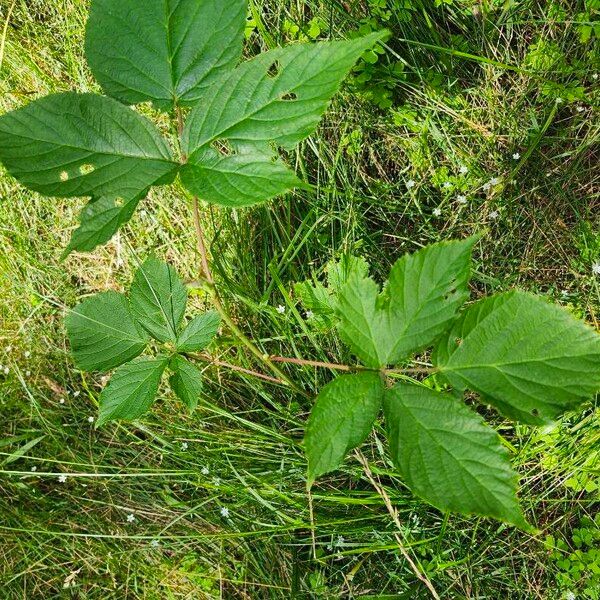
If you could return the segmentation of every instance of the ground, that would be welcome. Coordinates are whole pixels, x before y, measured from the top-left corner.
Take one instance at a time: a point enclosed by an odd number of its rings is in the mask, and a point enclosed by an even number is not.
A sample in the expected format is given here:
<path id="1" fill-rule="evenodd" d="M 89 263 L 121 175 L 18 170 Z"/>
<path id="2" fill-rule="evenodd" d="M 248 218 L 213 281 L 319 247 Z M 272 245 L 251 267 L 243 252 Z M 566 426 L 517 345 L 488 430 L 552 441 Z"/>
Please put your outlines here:
<path id="1" fill-rule="evenodd" d="M 487 519 L 445 515 L 414 498 L 392 468 L 379 425 L 362 450 L 382 488 L 374 489 L 355 457 L 312 489 L 312 514 L 305 486 L 306 462 L 300 443 L 311 401 L 253 377 L 215 367 L 205 369 L 206 392 L 199 410 L 191 416 L 166 390 L 149 415 L 139 422 L 93 429 L 101 378 L 75 370 L 63 325 L 65 312 L 88 294 L 127 286 L 137 263 L 151 252 L 170 261 L 192 285 L 198 274 L 191 209 L 176 185 L 153 192 L 131 224 L 105 248 L 60 260 L 84 200 L 45 198 L 27 191 L 0 169 L 0 541 L 1 598 L 169 599 L 190 598 L 430 598 L 397 549 L 397 526 L 386 510 L 382 489 L 398 511 L 401 539 L 443 599 L 599 599 L 598 485 L 600 429 L 595 401 L 544 430 L 512 424 L 487 414 L 505 437 L 520 478 L 520 495 L 526 514 L 540 531 L 532 535 Z M 267 353 L 343 362 L 350 358 L 333 333 L 320 333 L 307 319 L 293 292 L 293 283 L 321 274 L 326 261 L 349 251 L 366 257 L 380 279 L 399 256 L 434 241 L 485 232 L 476 247 L 472 297 L 518 287 L 546 295 L 597 327 L 600 313 L 600 232 L 598 149 L 598 3 L 566 0 L 413 0 L 323 1 L 252 0 L 246 50 L 248 56 L 275 45 L 388 27 L 392 33 L 383 55 L 366 56 L 331 107 L 320 129 L 286 159 L 315 187 L 255 208 L 234 211 L 203 207 L 217 283 L 241 328 Z M 99 91 L 82 56 L 87 2 L 75 0 L 0 0 L 0 113 L 57 90 Z M 251 369 L 261 369 L 226 331 L 215 350 L 219 358 Z M 328 371 L 291 367 L 286 372 L 311 396 L 332 376 Z M 192 297 L 195 309 L 206 305 L 199 289 Z"/>

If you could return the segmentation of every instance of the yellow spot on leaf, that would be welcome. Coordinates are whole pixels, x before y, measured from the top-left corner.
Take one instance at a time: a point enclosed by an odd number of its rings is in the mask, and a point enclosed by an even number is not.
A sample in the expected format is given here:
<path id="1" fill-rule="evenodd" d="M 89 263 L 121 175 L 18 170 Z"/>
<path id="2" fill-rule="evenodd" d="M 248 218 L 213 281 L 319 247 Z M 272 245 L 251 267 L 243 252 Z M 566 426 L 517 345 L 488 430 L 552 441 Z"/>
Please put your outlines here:
<path id="1" fill-rule="evenodd" d="M 86 175 L 92 173 L 95 169 L 94 165 L 90 164 L 84 164 L 79 167 L 80 172 L 82 175 Z"/>

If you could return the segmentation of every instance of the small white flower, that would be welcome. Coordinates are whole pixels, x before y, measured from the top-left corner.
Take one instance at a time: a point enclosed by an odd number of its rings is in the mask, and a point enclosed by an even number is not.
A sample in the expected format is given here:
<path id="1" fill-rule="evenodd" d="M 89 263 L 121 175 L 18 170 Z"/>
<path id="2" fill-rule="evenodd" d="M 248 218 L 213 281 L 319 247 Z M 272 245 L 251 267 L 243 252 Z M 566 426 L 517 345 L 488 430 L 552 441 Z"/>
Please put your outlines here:
<path id="1" fill-rule="evenodd" d="M 208 467 L 204 466 L 201 470 L 201 474 L 206 476 L 207 475 L 211 472 L 210 471 Z"/>
<path id="2" fill-rule="evenodd" d="M 65 483 L 67 480 L 67 476 L 63 474 L 58 477 L 58 481 L 61 483 Z"/>
<path id="3" fill-rule="evenodd" d="M 596 275 L 600 275 L 600 262 L 597 262 L 592 265 L 592 272 Z"/>
<path id="4" fill-rule="evenodd" d="M 221 479 L 217 477 L 213 478 L 213 484 L 215 487 L 219 487 L 221 483 Z"/>
<path id="5" fill-rule="evenodd" d="M 337 538 L 335 546 L 338 547 L 344 546 L 345 542 L 345 538 L 343 536 L 339 535 Z"/>
<path id="6" fill-rule="evenodd" d="M 87 420 L 88 420 L 89 423 L 93 423 L 94 422 L 94 418 L 93 416 L 89 416 Z"/>
<path id="7" fill-rule="evenodd" d="M 444 181 L 443 187 L 446 189 L 448 189 L 452 187 L 452 183 L 450 181 L 446 181 L 445 183 Z"/>
<path id="8" fill-rule="evenodd" d="M 565 596 L 565 600 L 576 600 L 576 596 L 574 592 L 570 591 L 568 591 Z"/>
<path id="9" fill-rule="evenodd" d="M 583 112 L 585 110 L 584 106 L 579 105 L 578 107 L 577 105 L 577 112 Z"/>
<path id="10" fill-rule="evenodd" d="M 64 398 L 60 398 L 59 403 L 62 404 L 60 405 L 65 404 L 65 400 Z"/>
<path id="11" fill-rule="evenodd" d="M 499 184 L 501 180 L 499 177 L 495 177 L 491 179 L 490 182 L 491 185 L 494 186 Z"/>
<path id="12" fill-rule="evenodd" d="M 556 103 L 559 104 L 563 103 L 563 101 L 564 101 L 562 97 L 557 97 L 556 99 Z"/>
<path id="13" fill-rule="evenodd" d="M 327 548 L 328 551 L 332 551 L 333 550 L 333 546 L 332 544 L 328 544 L 326 548 Z"/>
<path id="14" fill-rule="evenodd" d="M 37 470 L 37 466 L 32 466 L 30 470 L 32 471 L 30 472 L 36 472 Z"/>
<path id="15" fill-rule="evenodd" d="M 26 359 L 30 358 L 31 354 L 31 352 L 30 351 L 26 351 L 24 354 L 24 356 Z"/>
<path id="16" fill-rule="evenodd" d="M 599 76 L 598 73 L 594 73 L 592 76 L 593 79 L 596 80 L 597 80 Z"/>
<path id="17" fill-rule="evenodd" d="M 441 216 L 442 212 L 441 208 L 437 207 L 433 209 L 432 214 L 437 217 Z"/>
<path id="18" fill-rule="evenodd" d="M 25 375 L 28 377 L 32 376 L 31 375 L 31 371 L 27 370 L 29 371 L 26 371 Z"/>
<path id="19" fill-rule="evenodd" d="M 462 165 L 459 170 L 459 172 L 462 176 L 463 175 L 467 174 L 469 170 L 467 166 Z"/>
<path id="20" fill-rule="evenodd" d="M 411 179 L 406 182 L 406 188 L 409 190 L 415 187 L 416 183 L 415 181 Z"/>
<path id="21" fill-rule="evenodd" d="M 227 518 L 229 517 L 230 513 L 229 514 L 229 510 L 227 507 L 223 507 L 220 509 L 220 513 L 222 517 Z"/>
<path id="22" fill-rule="evenodd" d="M 463 205 L 467 204 L 467 197 L 464 195 L 460 195 L 457 197 L 457 201 L 458 203 Z"/>
<path id="23" fill-rule="evenodd" d="M 491 187 L 491 184 L 488 182 L 483 185 L 483 189 L 484 191 L 488 191 Z"/>
<path id="24" fill-rule="evenodd" d="M 77 391 L 73 392 L 73 397 L 76 398 L 80 395 L 80 391 Z"/>
<path id="25" fill-rule="evenodd" d="M 495 210 L 491 212 L 490 213 L 489 215 L 490 219 L 497 219 L 499 216 L 499 212 Z"/>
<path id="26" fill-rule="evenodd" d="M 314 315 L 313 311 L 309 310 L 307 312 L 306 310 L 305 316 L 307 320 L 311 319 L 315 316 Z"/>
<path id="27" fill-rule="evenodd" d="M 521 156 L 519 152 L 515 152 L 514 154 L 513 152 L 512 158 L 515 160 L 519 160 Z"/>
<path id="28" fill-rule="evenodd" d="M 186 451 L 188 448 L 188 443 L 186 442 L 182 442 L 181 446 L 181 450 L 184 451 Z"/>
<path id="29" fill-rule="evenodd" d="M 160 542 L 156 539 L 151 541 L 151 546 L 154 548 L 158 548 L 160 546 Z"/>
<path id="30" fill-rule="evenodd" d="M 279 305 L 276 310 L 280 314 L 284 314 L 286 310 L 284 305 Z"/>
<path id="31" fill-rule="evenodd" d="M 11 372 L 10 371 L 9 367 L 5 367 L 3 372 L 4 372 L 5 375 L 7 375 Z"/>
<path id="32" fill-rule="evenodd" d="M 127 522 L 131 523 L 135 521 L 136 518 L 134 514 L 130 514 L 128 515 L 127 516 Z"/>

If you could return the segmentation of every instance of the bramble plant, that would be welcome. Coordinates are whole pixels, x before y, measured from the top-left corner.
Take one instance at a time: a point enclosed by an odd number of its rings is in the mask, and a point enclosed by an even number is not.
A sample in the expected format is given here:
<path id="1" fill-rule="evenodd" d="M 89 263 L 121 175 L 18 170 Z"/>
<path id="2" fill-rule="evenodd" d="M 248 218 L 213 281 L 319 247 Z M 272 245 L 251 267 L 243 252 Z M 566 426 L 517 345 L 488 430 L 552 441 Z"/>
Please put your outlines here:
<path id="1" fill-rule="evenodd" d="M 600 387 L 600 337 L 592 328 L 540 297 L 514 290 L 468 304 L 471 252 L 479 237 L 435 244 L 397 260 L 383 289 L 369 276 L 366 261 L 353 257 L 330 265 L 327 287 L 318 281 L 297 284 L 296 292 L 322 329 L 336 329 L 359 363 L 351 366 L 266 356 L 247 338 L 223 306 L 212 275 L 202 229 L 199 200 L 227 207 L 241 207 L 263 202 L 295 187 L 307 187 L 280 157 L 279 149 L 290 150 L 314 131 L 329 102 L 355 63 L 388 35 L 384 31 L 347 41 L 304 43 L 272 50 L 240 63 L 247 13 L 246 0 L 92 0 L 86 40 L 87 62 L 107 95 L 67 93 L 47 96 L 0 118 L 0 160 L 19 182 L 42 194 L 61 197 L 90 196 L 67 250 L 90 251 L 109 240 L 130 218 L 151 187 L 180 181 L 191 197 L 202 268 L 202 285 L 216 308 L 184 323 L 188 290 L 172 266 L 151 257 L 136 272 L 129 296 L 109 291 L 87 299 L 69 313 L 66 324 L 76 365 L 84 371 L 115 372 L 100 396 L 98 427 L 112 420 L 135 420 L 153 404 L 164 372 L 169 370 L 172 390 L 193 411 L 202 392 L 202 376 L 194 361 L 215 362 L 204 351 L 215 337 L 222 322 L 275 375 L 262 378 L 298 389 L 276 363 L 296 363 L 352 372 L 333 379 L 318 395 L 305 432 L 309 487 L 321 476 L 338 468 L 349 451 L 363 444 L 383 409 L 391 457 L 409 487 L 420 497 L 441 510 L 490 516 L 529 530 L 517 499 L 517 478 L 500 437 L 464 399 L 465 391 L 473 392 L 507 418 L 530 425 L 543 425 L 593 396 Z M 151 121 L 127 106 L 148 101 L 171 115 L 174 134 L 167 141 Z"/>

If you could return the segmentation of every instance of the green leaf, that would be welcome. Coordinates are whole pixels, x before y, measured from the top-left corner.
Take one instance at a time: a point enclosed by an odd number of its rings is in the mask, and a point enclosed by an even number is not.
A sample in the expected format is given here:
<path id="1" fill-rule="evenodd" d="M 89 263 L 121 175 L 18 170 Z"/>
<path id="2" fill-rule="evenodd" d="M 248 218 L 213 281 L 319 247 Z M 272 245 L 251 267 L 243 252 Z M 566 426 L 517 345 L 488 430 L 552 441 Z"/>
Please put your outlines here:
<path id="1" fill-rule="evenodd" d="M 73 251 L 89 252 L 110 240 L 122 225 L 130 220 L 138 205 L 145 194 L 141 194 L 123 202 L 111 197 L 103 197 L 91 200 L 83 210 L 80 217 L 80 225 L 72 234 L 71 239 L 63 255 L 64 258 Z"/>
<path id="2" fill-rule="evenodd" d="M 391 271 L 389 280 L 382 293 L 374 280 L 356 272 L 340 292 L 337 307 L 341 321 L 339 327 L 341 337 L 367 366 L 375 368 L 393 364 L 430 345 L 447 327 L 468 296 L 468 285 L 472 247 L 479 237 L 474 236 L 465 240 L 433 244 L 411 255 L 405 255 L 395 263 Z"/>
<path id="3" fill-rule="evenodd" d="M 362 443 L 367 437 L 380 409 L 384 389 L 380 374 L 372 372 L 366 372 L 357 374 L 340 376 L 325 386 L 318 395 L 307 425 L 304 442 L 308 460 L 308 485 L 311 486 L 318 477 L 339 467 L 348 452 Z"/>
<path id="4" fill-rule="evenodd" d="M 152 257 L 146 260 L 137 271 L 132 284 L 130 297 L 132 310 L 141 325 L 145 329 L 157 340 L 163 342 L 176 342 L 179 328 L 185 312 L 187 300 L 187 290 L 174 268 L 166 263 Z"/>
<path id="5" fill-rule="evenodd" d="M 518 481 L 516 473 L 512 470 L 508 456 L 496 432 L 485 424 L 481 418 L 459 400 L 421 386 L 406 384 L 398 384 L 384 393 L 384 410 L 391 454 L 396 465 L 406 483 L 415 494 L 440 510 L 494 517 L 522 528 L 531 529 L 523 517 L 516 495 Z"/>
<path id="6" fill-rule="evenodd" d="M 459 390 L 471 389 L 482 395 L 485 402 L 491 404 L 507 417 L 530 424 L 542 424 L 591 397 L 600 389 L 600 336 L 593 330 L 561 308 L 527 293 L 513 291 L 479 301 L 466 309 L 447 334 L 441 339 L 432 359 L 448 382 Z"/>
<path id="7" fill-rule="evenodd" d="M 131 421 L 138 418 L 147 412 L 155 400 L 162 375 L 169 361 L 168 357 L 160 357 L 155 359 L 140 358 L 122 366 L 116 370 L 107 386 L 102 392 L 99 398 L 99 417 L 95 426 L 99 427 L 112 420 L 120 420 Z"/>
<path id="8" fill-rule="evenodd" d="M 273 198 L 293 188 L 307 187 L 281 160 L 273 161 L 269 158 L 251 154 L 223 156 L 211 148 L 207 148 L 201 156 L 197 155 L 195 164 L 189 163 L 182 168 L 182 182 L 194 194 L 210 202 L 223 206 L 235 208 L 249 206 Z"/>
<path id="9" fill-rule="evenodd" d="M 171 361 L 170 365 L 174 371 L 169 380 L 172 389 L 179 398 L 188 408 L 192 413 L 197 407 L 199 398 L 203 390 L 202 374 L 195 366 L 191 364 L 183 357 L 176 355 Z"/>
<path id="10" fill-rule="evenodd" d="M 75 362 L 80 369 L 87 371 L 108 371 L 138 356 L 145 348 L 149 341 L 149 337 L 136 323 L 131 313 L 129 303 L 124 295 L 110 291 L 98 294 L 86 300 L 69 312 L 66 318 L 66 326 Z"/>
<path id="11" fill-rule="evenodd" d="M 337 321 L 335 311 L 337 303 L 337 296 L 340 290 L 355 272 L 358 277 L 364 277 L 368 272 L 368 264 L 363 258 L 346 255 L 337 261 L 333 260 L 328 262 L 325 268 L 327 275 L 327 287 L 318 280 L 301 282 L 294 285 L 294 290 L 305 309 L 313 314 L 313 319 L 320 328 L 327 329 L 333 327 Z"/>
<path id="12" fill-rule="evenodd" d="M 298 184 L 294 174 L 273 158 L 276 154 L 275 145 L 290 149 L 313 132 L 341 82 L 362 53 L 383 37 L 384 33 L 377 33 L 352 41 L 299 44 L 266 52 L 242 64 L 203 92 L 196 107 L 187 119 L 182 140 L 183 151 L 189 158 L 182 170 L 182 181 L 191 192 L 210 202 L 230 206 L 247 205 L 268 199 Z"/>
<path id="13" fill-rule="evenodd" d="M 191 320 L 180 334 L 177 340 L 177 350 L 180 352 L 189 352 L 200 351 L 207 347 L 217 334 L 219 328 L 221 323 L 221 316 L 214 310 L 195 317 Z"/>
<path id="14" fill-rule="evenodd" d="M 49 196 L 104 196 L 127 198 L 134 198 L 155 183 L 173 176 L 178 168 L 167 145 L 151 122 L 141 115 L 112 99 L 92 94 L 63 93 L 45 97 L 17 110 L 0 116 L 0 159 L 12 175 L 28 188 Z"/>
<path id="15" fill-rule="evenodd" d="M 196 102 L 205 88 L 224 72 L 234 68 L 241 57 L 243 36 L 246 20 L 246 0 L 100 0 L 92 0 L 86 35 L 86 56 L 92 72 L 101 84 L 106 93 L 129 105 L 150 100 L 158 107 L 169 110 L 175 105 L 190 105 Z"/>

